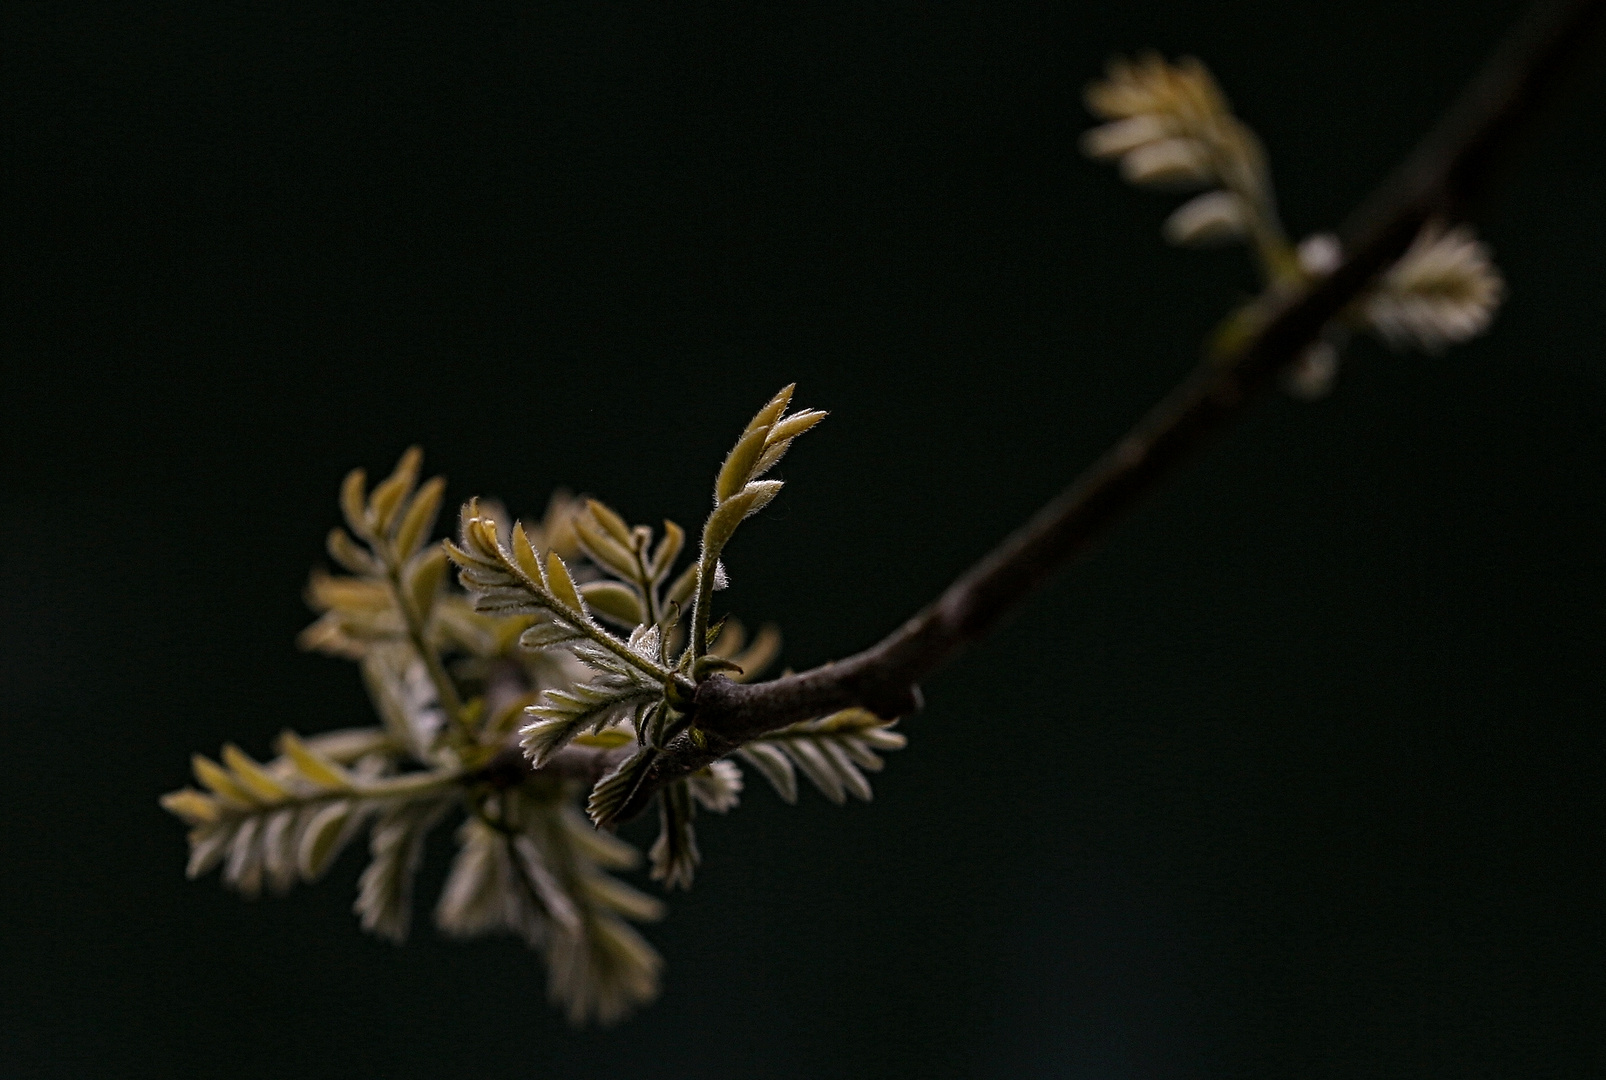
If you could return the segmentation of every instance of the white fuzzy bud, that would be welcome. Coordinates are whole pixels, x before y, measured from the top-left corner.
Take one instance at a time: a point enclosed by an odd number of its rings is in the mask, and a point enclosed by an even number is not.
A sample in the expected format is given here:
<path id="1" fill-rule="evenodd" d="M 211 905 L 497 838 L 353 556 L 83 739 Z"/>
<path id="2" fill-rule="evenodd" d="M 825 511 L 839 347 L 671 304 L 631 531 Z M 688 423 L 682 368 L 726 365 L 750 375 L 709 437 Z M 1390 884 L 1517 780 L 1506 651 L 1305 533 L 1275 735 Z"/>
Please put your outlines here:
<path id="1" fill-rule="evenodd" d="M 1297 247 L 1297 258 L 1301 269 L 1308 275 L 1315 277 L 1324 277 L 1330 275 L 1342 262 L 1342 247 L 1337 237 L 1331 233 L 1318 233 L 1305 238 Z"/>

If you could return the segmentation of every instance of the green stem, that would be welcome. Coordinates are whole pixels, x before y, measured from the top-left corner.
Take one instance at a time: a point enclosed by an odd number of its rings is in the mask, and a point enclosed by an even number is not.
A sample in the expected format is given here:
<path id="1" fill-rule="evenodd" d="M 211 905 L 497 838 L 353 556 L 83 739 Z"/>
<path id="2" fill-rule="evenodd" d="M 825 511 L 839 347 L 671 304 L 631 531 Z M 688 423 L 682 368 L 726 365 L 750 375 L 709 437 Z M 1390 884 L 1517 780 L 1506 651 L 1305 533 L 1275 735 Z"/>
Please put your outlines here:
<path id="1" fill-rule="evenodd" d="M 702 657 L 707 651 L 707 637 L 714 582 L 721 549 L 710 550 L 707 541 L 707 530 L 705 526 L 703 546 L 698 567 L 697 587 L 694 595 L 693 602 L 690 650 L 693 663 Z"/>
<path id="2" fill-rule="evenodd" d="M 459 692 L 435 649 L 428 642 L 422 617 L 415 609 L 402 586 L 400 570 L 388 549 L 380 552 L 393 597 L 406 625 L 409 640 L 415 652 L 423 662 L 440 704 L 465 745 L 474 745 L 477 741 L 477 734 L 465 715 L 464 706 Z"/>
<path id="3" fill-rule="evenodd" d="M 610 651 L 623 660 L 662 683 L 671 679 L 674 673 L 668 669 L 636 653 L 624 642 L 605 631 L 592 625 L 578 613 L 571 612 L 559 602 L 556 606 L 565 619 L 570 621 L 587 636 Z"/>
<path id="4" fill-rule="evenodd" d="M 375 798 L 425 794 L 447 790 L 458 785 L 464 777 L 463 773 L 453 770 L 442 772 L 421 772 L 363 782 L 355 793 L 362 797 Z"/>
<path id="5" fill-rule="evenodd" d="M 572 610 L 554 596 L 537 581 L 533 581 L 514 561 L 505 560 L 506 567 L 513 572 L 539 604 L 552 611 L 584 635 L 613 653 L 619 658 L 662 683 L 672 679 L 674 672 L 637 654 L 627 644 L 594 624 L 580 612 Z"/>
<path id="6" fill-rule="evenodd" d="M 645 553 L 646 541 L 635 545 L 633 554 L 637 569 L 637 585 L 642 591 L 648 607 L 648 616 L 652 625 L 659 627 L 662 634 L 662 617 L 661 602 L 647 566 Z"/>

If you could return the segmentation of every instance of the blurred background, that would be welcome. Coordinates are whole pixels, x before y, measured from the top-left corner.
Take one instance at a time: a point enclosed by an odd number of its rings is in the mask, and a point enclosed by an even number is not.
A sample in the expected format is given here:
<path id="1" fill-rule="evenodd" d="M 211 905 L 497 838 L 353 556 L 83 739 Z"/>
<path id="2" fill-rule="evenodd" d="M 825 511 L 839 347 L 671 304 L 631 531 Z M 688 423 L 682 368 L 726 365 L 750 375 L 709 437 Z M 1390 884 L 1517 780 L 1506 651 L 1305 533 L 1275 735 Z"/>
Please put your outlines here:
<path id="1" fill-rule="evenodd" d="M 344 471 L 385 469 L 415 441 L 458 499 L 491 493 L 532 514 L 558 484 L 600 495 L 635 520 L 701 521 L 718 461 L 753 410 L 786 381 L 833 417 L 783 464 L 787 492 L 730 550 L 728 605 L 750 623 L 780 622 L 795 667 L 854 652 L 889 630 L 1075 474 L 1195 361 L 1203 335 L 1255 286 L 1244 255 L 1166 249 L 1158 225 L 1177 200 L 1134 192 L 1077 153 L 1082 89 L 1113 52 L 1149 47 L 1203 57 L 1269 147 L 1287 225 L 1297 236 L 1335 225 L 1414 143 L 1522 7 L 1508 0 L 1164 3 L 42 4 L 5 15 L 6 357 L 0 395 L 0 712 L 4 721 L 1 1059 L 13 1077 L 1560 1077 L 1606 1072 L 1603 804 L 1606 541 L 1601 64 L 1531 136 L 1479 221 L 1511 288 L 1490 336 L 1437 358 L 1353 347 L 1334 396 L 1313 405 L 1271 399 L 993 637 L 933 679 L 869 805 L 783 804 L 754 776 L 738 813 L 702 823 L 703 873 L 649 936 L 669 960 L 663 1000 L 615 1030 L 570 1031 L 546 1004 L 540 962 L 512 940 L 452 945 L 421 924 L 403 949 L 361 935 L 349 910 L 361 860 L 349 852 L 324 884 L 252 903 L 184 875 L 183 829 L 155 800 L 186 781 L 189 752 L 368 722 L 356 669 L 293 647 Z M 420 894 L 432 903 L 450 844 L 433 845 Z"/>

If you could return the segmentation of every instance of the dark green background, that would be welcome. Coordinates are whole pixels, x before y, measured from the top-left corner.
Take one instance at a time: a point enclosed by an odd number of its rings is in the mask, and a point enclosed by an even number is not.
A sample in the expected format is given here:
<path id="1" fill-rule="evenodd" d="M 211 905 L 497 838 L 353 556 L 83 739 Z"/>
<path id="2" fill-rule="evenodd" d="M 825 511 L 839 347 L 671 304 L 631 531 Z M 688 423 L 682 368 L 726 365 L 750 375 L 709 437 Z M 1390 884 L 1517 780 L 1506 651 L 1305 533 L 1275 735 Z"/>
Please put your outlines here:
<path id="1" fill-rule="evenodd" d="M 1151 46 L 1205 57 L 1270 148 L 1290 229 L 1331 227 L 1408 148 L 1519 9 L 1511 2 L 1171 3 L 37 5 L 5 23 L 6 259 L 0 654 L 5 969 L 0 1070 L 17 1077 L 1564 1077 L 1606 1072 L 1602 801 L 1606 496 L 1603 79 L 1588 74 L 1530 140 L 1482 218 L 1512 293 L 1492 335 L 1438 359 L 1356 347 L 1336 396 L 1313 406 L 1271 400 L 994 637 L 934 679 L 870 806 L 784 805 L 758 784 L 732 818 L 706 822 L 699 883 L 649 935 L 670 961 L 663 1000 L 615 1031 L 571 1032 L 545 1004 L 539 962 L 511 941 L 450 945 L 426 926 L 401 950 L 360 935 L 349 912 L 359 860 L 349 855 L 325 884 L 254 904 L 183 876 L 182 828 L 154 800 L 185 781 L 189 751 L 362 722 L 368 711 L 351 667 L 294 650 L 302 587 L 351 465 L 382 469 L 416 440 L 459 497 L 492 492 L 529 513 L 560 483 L 600 494 L 636 519 L 699 520 L 719 457 L 755 407 L 785 381 L 833 417 L 785 462 L 786 494 L 729 552 L 733 608 L 785 626 L 788 663 L 805 666 L 871 643 L 1070 478 L 1192 363 L 1203 335 L 1254 283 L 1241 254 L 1169 251 L 1157 228 L 1172 200 L 1134 192 L 1077 154 L 1081 89 L 1112 51 Z"/>

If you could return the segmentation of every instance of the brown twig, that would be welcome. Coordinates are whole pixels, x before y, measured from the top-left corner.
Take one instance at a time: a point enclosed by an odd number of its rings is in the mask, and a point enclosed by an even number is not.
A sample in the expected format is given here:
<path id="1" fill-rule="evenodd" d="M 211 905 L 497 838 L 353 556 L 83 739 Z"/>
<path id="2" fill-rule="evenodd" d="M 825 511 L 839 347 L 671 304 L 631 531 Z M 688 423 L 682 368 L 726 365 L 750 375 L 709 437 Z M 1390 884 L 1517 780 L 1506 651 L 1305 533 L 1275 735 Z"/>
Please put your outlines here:
<path id="1" fill-rule="evenodd" d="M 1364 205 L 1344 230 L 1346 256 L 1330 275 L 1301 289 L 1270 289 L 1229 322 L 1212 355 L 1074 483 L 881 643 L 844 660 L 764 683 L 743 685 L 716 674 L 699 684 L 692 707 L 693 727 L 670 743 L 619 815 L 621 821 L 639 814 L 662 785 L 719 759 L 757 735 L 850 706 L 863 706 L 888 719 L 918 710 L 921 700 L 918 683 L 992 628 L 1071 557 L 1085 550 L 1139 500 L 1248 406 L 1378 274 L 1402 254 L 1429 217 L 1458 217 L 1478 198 L 1516 134 L 1549 97 L 1562 73 L 1583 53 L 1600 22 L 1606 0 L 1562 0 L 1541 4 L 1512 32 L 1418 148 Z"/>

